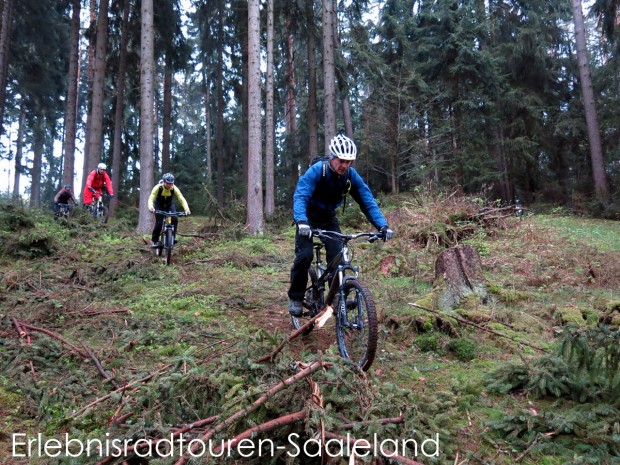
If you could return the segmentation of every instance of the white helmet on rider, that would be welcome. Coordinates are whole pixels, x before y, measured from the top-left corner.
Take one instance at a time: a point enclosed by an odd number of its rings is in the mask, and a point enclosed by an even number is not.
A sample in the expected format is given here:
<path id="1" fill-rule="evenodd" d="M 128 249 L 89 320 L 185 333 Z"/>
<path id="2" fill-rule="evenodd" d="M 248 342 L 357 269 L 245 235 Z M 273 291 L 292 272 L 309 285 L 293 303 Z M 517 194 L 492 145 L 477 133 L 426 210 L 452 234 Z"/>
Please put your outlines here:
<path id="1" fill-rule="evenodd" d="M 97 167 L 98 170 L 106 170 L 107 168 L 106 164 L 102 163 L 99 163 Z"/>
<path id="2" fill-rule="evenodd" d="M 350 160 L 352 161 L 356 159 L 357 149 L 355 143 L 351 139 L 344 135 L 339 134 L 331 139 L 329 149 L 331 154 L 336 157 L 343 160 Z"/>

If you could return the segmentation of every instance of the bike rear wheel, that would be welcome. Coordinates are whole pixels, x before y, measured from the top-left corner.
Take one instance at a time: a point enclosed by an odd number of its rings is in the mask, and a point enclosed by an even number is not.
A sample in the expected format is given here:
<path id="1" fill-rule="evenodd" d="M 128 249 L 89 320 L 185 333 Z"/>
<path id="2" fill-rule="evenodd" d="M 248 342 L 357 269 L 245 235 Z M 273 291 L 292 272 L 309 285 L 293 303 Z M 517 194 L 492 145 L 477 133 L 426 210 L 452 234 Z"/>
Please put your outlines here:
<path id="1" fill-rule="evenodd" d="M 173 238 L 173 234 L 172 230 L 169 229 L 165 231 L 164 246 L 166 262 L 167 265 L 171 265 L 172 261 L 172 252 L 174 240 Z"/>
<path id="2" fill-rule="evenodd" d="M 301 328 L 308 320 L 320 312 L 325 307 L 324 300 L 324 291 L 322 292 L 317 286 L 318 278 L 316 272 L 313 268 L 309 268 L 309 276 L 310 286 L 307 290 L 303 302 L 304 312 L 302 316 L 300 317 L 291 316 L 291 320 L 294 327 L 297 329 Z M 314 328 L 314 324 L 312 324 L 302 333 L 305 335 L 309 334 Z"/>
<path id="3" fill-rule="evenodd" d="M 364 284 L 356 280 L 349 280 L 344 284 L 345 306 L 344 310 L 340 308 L 340 294 L 337 295 L 334 301 L 334 309 L 337 314 L 336 323 L 336 331 L 338 348 L 342 357 L 352 360 L 363 371 L 367 371 L 373 362 L 376 353 L 378 325 L 375 305 L 370 292 Z"/>

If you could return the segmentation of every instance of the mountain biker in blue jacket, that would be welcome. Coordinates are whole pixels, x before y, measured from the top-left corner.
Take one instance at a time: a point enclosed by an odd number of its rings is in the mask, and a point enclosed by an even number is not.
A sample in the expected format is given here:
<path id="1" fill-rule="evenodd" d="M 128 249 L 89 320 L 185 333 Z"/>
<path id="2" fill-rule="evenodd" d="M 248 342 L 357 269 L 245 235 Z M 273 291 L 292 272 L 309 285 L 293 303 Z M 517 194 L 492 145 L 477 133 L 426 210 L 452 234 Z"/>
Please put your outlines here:
<path id="1" fill-rule="evenodd" d="M 370 223 L 383 233 L 384 239 L 391 239 L 393 234 L 369 188 L 352 165 L 356 158 L 357 150 L 355 143 L 349 138 L 340 134 L 331 139 L 329 148 L 330 152 L 329 159 L 319 161 L 310 166 L 298 182 L 294 195 L 293 213 L 296 226 L 295 258 L 291 269 L 290 286 L 288 291 L 289 303 L 289 314 L 300 317 L 303 311 L 302 304 L 307 285 L 308 271 L 313 258 L 312 228 L 336 231 L 340 231 L 336 210 L 343 202 L 347 193 L 357 202 Z M 327 264 L 341 251 L 342 245 L 338 239 L 323 240 L 326 250 Z"/>

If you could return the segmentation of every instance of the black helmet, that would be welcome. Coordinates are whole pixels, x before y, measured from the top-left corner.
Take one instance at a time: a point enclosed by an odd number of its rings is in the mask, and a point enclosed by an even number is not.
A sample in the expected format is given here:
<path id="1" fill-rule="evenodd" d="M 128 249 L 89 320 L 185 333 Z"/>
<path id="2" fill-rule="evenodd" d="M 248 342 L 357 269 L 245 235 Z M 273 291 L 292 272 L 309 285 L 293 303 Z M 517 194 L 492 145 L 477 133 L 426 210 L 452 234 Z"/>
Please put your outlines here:
<path id="1" fill-rule="evenodd" d="M 162 181 L 166 183 L 169 183 L 174 184 L 174 175 L 170 173 L 167 173 L 162 176 Z"/>

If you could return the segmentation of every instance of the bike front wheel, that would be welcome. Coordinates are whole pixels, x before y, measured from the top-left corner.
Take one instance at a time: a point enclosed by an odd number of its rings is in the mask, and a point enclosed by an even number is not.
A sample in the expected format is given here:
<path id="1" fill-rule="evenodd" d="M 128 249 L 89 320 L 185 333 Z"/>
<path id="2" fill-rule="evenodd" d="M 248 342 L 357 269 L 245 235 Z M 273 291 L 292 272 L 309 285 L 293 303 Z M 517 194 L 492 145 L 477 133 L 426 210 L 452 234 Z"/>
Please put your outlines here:
<path id="1" fill-rule="evenodd" d="M 376 353 L 378 326 L 375 304 L 370 292 L 364 284 L 356 280 L 347 280 L 344 285 L 344 304 L 341 306 L 341 293 L 337 295 L 334 301 L 334 308 L 337 315 L 336 322 L 336 331 L 338 348 L 342 357 L 352 360 L 363 371 L 367 371 L 373 362 Z"/>
<path id="2" fill-rule="evenodd" d="M 173 234 L 172 230 L 169 229 L 165 231 L 164 246 L 166 262 L 167 265 L 171 265 L 172 261 L 172 252 L 174 240 L 173 238 Z"/>
<path id="3" fill-rule="evenodd" d="M 104 206 L 99 206 L 101 207 L 96 207 L 95 214 L 96 218 L 102 223 L 107 223 L 108 218 L 109 216 L 109 212 L 108 207 Z"/>

